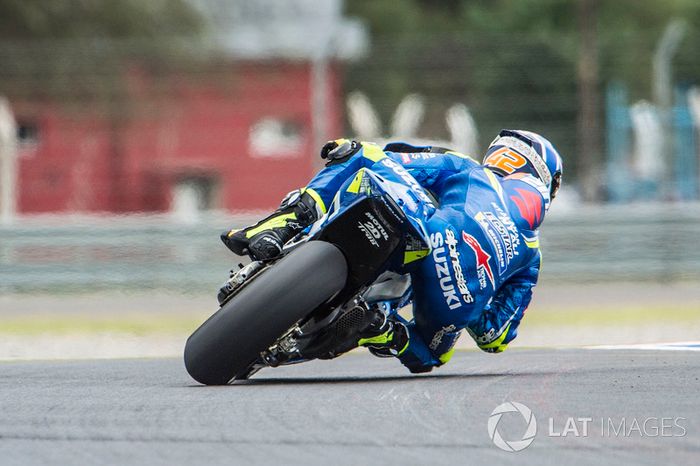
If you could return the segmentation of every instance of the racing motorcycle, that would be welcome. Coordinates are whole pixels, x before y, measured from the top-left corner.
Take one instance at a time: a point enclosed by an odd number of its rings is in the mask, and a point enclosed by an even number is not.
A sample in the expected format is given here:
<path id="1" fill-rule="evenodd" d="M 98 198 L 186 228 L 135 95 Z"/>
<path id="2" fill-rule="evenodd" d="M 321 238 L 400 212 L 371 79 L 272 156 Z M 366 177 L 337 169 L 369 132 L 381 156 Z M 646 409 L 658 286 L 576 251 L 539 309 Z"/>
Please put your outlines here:
<path id="1" fill-rule="evenodd" d="M 300 363 L 309 360 L 334 358 L 358 346 L 358 341 L 368 329 L 381 327 L 387 318 L 402 319 L 396 312 L 410 301 L 411 289 L 407 267 L 431 253 L 430 242 L 422 218 L 435 207 L 432 201 L 414 180 L 401 183 L 389 180 L 368 169 L 361 169 L 340 188 L 326 214 L 286 245 L 281 256 L 272 260 L 254 261 L 231 272 L 218 294 L 220 308 L 188 338 L 184 352 L 185 367 L 194 380 L 207 385 L 221 385 L 248 378 L 263 368 Z"/>

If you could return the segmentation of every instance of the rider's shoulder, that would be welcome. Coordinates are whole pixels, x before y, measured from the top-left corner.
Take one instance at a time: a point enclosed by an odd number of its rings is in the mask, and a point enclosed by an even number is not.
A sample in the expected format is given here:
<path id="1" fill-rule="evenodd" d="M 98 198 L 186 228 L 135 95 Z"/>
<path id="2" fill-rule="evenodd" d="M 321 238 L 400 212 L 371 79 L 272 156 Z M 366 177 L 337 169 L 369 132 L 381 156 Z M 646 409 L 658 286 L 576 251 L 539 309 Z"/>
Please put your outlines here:
<path id="1" fill-rule="evenodd" d="M 502 178 L 502 185 L 507 203 L 512 216 L 519 228 L 533 231 L 538 229 L 544 218 L 548 205 L 550 201 L 549 192 L 544 184 L 538 179 L 530 175 L 516 174 Z"/>
<path id="2" fill-rule="evenodd" d="M 478 165 L 478 162 L 472 157 L 456 150 L 435 145 L 418 145 L 400 141 L 393 141 L 385 144 L 383 148 L 385 152 L 403 153 L 414 154 L 429 154 L 435 156 L 442 155 L 470 161 Z"/>
<path id="3" fill-rule="evenodd" d="M 550 195 L 546 185 L 539 179 L 529 174 L 518 173 L 501 178 L 501 186 L 507 191 L 514 191 L 523 190 L 528 191 L 534 194 L 539 194 L 545 207 L 550 203 Z"/>

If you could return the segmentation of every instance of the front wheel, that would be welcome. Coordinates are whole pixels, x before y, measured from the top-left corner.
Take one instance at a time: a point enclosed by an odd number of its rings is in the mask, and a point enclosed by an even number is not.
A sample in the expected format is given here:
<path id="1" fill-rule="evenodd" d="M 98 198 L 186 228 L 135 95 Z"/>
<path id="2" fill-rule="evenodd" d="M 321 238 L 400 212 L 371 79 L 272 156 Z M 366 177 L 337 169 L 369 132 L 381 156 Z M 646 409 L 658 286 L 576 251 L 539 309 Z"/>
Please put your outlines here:
<path id="1" fill-rule="evenodd" d="M 344 288 L 347 277 L 347 263 L 341 251 L 334 245 L 321 241 L 310 241 L 296 249 L 254 279 L 206 321 L 188 338 L 184 353 L 185 366 L 189 374 L 200 383 L 208 385 L 224 385 L 248 369 L 261 353 L 269 347 L 298 321 Z"/>

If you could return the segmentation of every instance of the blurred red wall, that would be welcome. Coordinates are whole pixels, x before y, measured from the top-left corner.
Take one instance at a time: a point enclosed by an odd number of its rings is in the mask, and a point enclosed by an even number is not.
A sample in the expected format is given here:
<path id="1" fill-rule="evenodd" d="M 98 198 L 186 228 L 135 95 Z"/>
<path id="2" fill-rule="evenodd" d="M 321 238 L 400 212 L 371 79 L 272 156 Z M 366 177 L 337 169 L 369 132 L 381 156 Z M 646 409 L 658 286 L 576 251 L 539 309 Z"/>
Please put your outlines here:
<path id="1" fill-rule="evenodd" d="M 134 67 L 127 72 L 121 98 L 112 100 L 95 97 L 75 102 L 12 101 L 18 124 L 36 128 L 36 138 L 20 144 L 19 185 L 18 205 L 21 213 L 58 212 L 106 212 L 111 213 L 168 211 L 174 187 L 184 180 L 203 180 L 211 189 L 211 207 L 232 210 L 256 210 L 274 208 L 286 192 L 305 184 L 318 165 L 318 151 L 312 133 L 311 65 L 307 62 L 277 62 L 244 62 L 199 73 L 155 75 L 142 67 Z M 292 129 L 297 143 L 259 152 L 251 142 L 251 127 L 266 119 L 281 122 Z M 337 69 L 331 65 L 326 93 L 328 137 L 339 135 L 341 126 L 341 96 Z"/>

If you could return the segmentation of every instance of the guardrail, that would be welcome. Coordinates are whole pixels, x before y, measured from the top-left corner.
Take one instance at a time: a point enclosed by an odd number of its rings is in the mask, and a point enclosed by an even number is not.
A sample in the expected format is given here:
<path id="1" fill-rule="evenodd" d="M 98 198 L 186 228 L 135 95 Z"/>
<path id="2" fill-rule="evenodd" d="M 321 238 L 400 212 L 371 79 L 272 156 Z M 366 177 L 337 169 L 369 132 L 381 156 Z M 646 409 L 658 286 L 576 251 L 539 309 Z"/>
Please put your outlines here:
<path id="1" fill-rule="evenodd" d="M 99 290 L 108 288 L 181 290 L 188 291 L 214 290 L 226 279 L 228 270 L 241 260 L 228 252 L 218 239 L 219 232 L 230 225 L 243 225 L 252 221 L 257 215 L 229 215 L 214 213 L 204 216 L 196 223 L 181 223 L 168 216 L 82 217 L 77 216 L 24 218 L 12 226 L 0 227 L 0 292 L 68 291 Z M 543 267 L 541 281 L 583 282 L 638 281 L 700 281 L 700 206 L 696 205 L 640 205 L 585 207 L 551 212 L 542 229 Z"/>
<path id="2" fill-rule="evenodd" d="M 554 211 L 542 227 L 543 279 L 552 280 L 605 282 L 614 281 L 657 281 L 664 282 L 700 280 L 700 204 L 629 204 L 609 206 L 574 208 L 560 212 Z"/>

